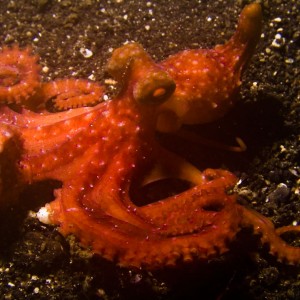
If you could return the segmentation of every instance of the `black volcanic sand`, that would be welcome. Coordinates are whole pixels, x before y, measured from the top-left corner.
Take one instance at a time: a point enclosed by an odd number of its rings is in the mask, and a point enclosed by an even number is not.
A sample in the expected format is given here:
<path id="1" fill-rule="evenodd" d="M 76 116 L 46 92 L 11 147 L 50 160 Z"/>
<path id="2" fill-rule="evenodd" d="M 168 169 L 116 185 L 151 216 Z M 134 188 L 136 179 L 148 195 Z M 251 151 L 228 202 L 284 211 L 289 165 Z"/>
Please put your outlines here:
<path id="1" fill-rule="evenodd" d="M 246 230 L 239 233 L 228 254 L 205 264 L 198 262 L 179 266 L 175 268 L 151 272 L 116 267 L 114 263 L 92 256 L 78 245 L 74 238 L 65 239 L 52 227 L 41 224 L 33 217 L 28 215 L 28 211 L 34 211 L 51 199 L 52 191 L 60 183 L 48 182 L 29 187 L 23 194 L 18 205 L 1 215 L 0 244 L 0 299 L 215 299 L 300 299 L 300 281 L 299 268 L 280 263 L 268 253 L 268 247 L 260 244 L 259 239 Z M 184 142 L 169 136 L 158 136 L 161 142 L 186 157 L 198 167 L 226 167 L 242 178 L 239 186 L 240 202 L 269 217 L 277 227 L 300 222 L 299 136 L 300 112 L 299 83 L 300 38 L 299 19 L 300 4 L 298 0 L 262 0 L 264 20 L 262 37 L 252 61 L 244 75 L 240 103 L 223 119 L 213 124 L 188 128 L 202 135 L 227 144 L 233 144 L 236 136 L 242 137 L 249 149 L 243 153 L 232 153 Z M 227 40 L 233 33 L 240 10 L 251 1 L 236 0 L 228 1 L 198 1 L 194 0 L 156 1 L 113 0 L 109 1 L 33 0 L 1 0 L 0 5 L 1 45 L 17 43 L 22 46 L 31 45 L 34 52 L 41 56 L 40 62 L 43 67 L 42 74 L 44 80 L 65 77 L 89 78 L 103 82 L 106 77 L 104 66 L 112 51 L 127 41 L 138 41 L 157 61 L 186 48 L 211 47 Z M 291 244 L 300 246 L 299 235 L 284 236 Z M 151 188 L 145 194 L 151 200 Z M 169 183 L 171 187 L 177 188 L 177 183 Z M 161 193 L 171 192 L 162 189 Z"/>

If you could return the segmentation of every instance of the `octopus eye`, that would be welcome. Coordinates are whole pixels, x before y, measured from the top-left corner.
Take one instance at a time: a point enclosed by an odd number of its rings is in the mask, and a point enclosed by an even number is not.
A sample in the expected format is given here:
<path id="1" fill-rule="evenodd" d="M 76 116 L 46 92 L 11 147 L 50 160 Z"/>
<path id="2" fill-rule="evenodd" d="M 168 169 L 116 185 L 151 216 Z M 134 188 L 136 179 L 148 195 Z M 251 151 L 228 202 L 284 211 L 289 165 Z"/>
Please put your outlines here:
<path id="1" fill-rule="evenodd" d="M 134 87 L 133 94 L 135 100 L 139 103 L 143 104 L 158 105 L 162 103 L 168 99 L 172 95 L 175 90 L 176 86 L 174 80 L 166 73 L 162 71 L 155 72 L 151 72 L 144 78 L 136 83 Z"/>
<path id="2" fill-rule="evenodd" d="M 165 95 L 166 91 L 164 88 L 159 88 L 155 90 L 154 89 L 153 96 L 154 97 L 160 97 Z"/>

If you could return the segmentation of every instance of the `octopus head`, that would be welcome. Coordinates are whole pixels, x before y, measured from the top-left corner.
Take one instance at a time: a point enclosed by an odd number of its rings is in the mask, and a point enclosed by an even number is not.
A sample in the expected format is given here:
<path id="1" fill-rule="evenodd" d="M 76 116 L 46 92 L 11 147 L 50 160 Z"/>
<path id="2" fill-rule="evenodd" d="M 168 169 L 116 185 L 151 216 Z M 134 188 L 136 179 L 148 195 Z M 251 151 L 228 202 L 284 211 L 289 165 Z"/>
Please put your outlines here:
<path id="1" fill-rule="evenodd" d="M 121 83 L 123 89 L 120 93 L 131 93 L 131 95 L 139 104 L 154 105 L 159 105 L 164 102 L 173 94 L 176 86 L 174 80 L 159 66 L 153 61 L 140 44 L 136 43 L 129 43 L 115 50 L 107 66 L 107 70 L 117 81 Z"/>

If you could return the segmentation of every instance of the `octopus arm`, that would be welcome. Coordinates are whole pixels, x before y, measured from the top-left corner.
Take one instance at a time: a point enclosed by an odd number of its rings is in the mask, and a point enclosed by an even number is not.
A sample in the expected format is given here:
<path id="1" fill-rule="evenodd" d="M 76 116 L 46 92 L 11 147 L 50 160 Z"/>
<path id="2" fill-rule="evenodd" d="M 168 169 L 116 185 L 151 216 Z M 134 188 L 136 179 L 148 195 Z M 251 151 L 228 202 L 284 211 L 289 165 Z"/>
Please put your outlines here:
<path id="1" fill-rule="evenodd" d="M 18 199 L 18 195 L 22 187 L 23 182 L 22 181 L 21 175 L 17 166 L 17 162 L 21 155 L 21 149 L 20 140 L 18 134 L 11 129 L 7 126 L 1 124 L 0 129 L 0 209 L 8 207 L 15 204 L 16 200 Z"/>
<path id="2" fill-rule="evenodd" d="M 65 120 L 69 120 L 73 118 L 78 117 L 98 109 L 100 107 L 86 107 L 69 110 L 65 112 L 58 112 L 54 114 L 49 112 L 40 113 L 36 113 L 25 109 L 22 109 L 21 113 L 16 112 L 6 106 L 0 106 L 0 122 L 6 124 L 11 125 L 22 128 L 35 128 L 49 126 Z"/>
<path id="3" fill-rule="evenodd" d="M 269 245 L 271 254 L 277 256 L 279 261 L 286 261 L 290 264 L 294 265 L 300 263 L 300 247 L 295 247 L 291 246 L 284 241 L 280 236 L 282 234 L 286 232 L 295 231 L 300 231 L 300 226 L 288 226 L 276 229 L 274 227 L 273 223 L 267 218 L 255 211 L 243 207 L 243 225 L 249 227 L 253 227 L 255 233 L 260 234 L 262 243 Z"/>
<path id="4" fill-rule="evenodd" d="M 239 227 L 240 217 L 240 208 L 235 205 L 235 196 L 226 195 L 225 188 L 228 184 L 224 178 L 216 179 L 181 194 L 174 198 L 165 199 L 151 207 L 135 208 L 130 211 L 127 206 L 122 205 L 122 199 L 130 196 L 116 188 L 121 186 L 118 181 L 114 178 L 102 185 L 101 194 L 99 199 L 84 200 L 90 197 L 96 197 L 88 192 L 88 187 L 82 182 L 68 181 L 59 193 L 58 199 L 46 206 L 50 213 L 51 223 L 60 223 L 60 230 L 65 234 L 71 233 L 75 234 L 83 245 L 90 246 L 94 252 L 123 266 L 145 267 L 150 269 L 154 269 L 167 265 L 175 265 L 179 260 L 188 261 L 196 259 L 208 259 L 227 251 L 227 244 L 235 235 Z M 118 200 L 118 210 L 122 211 L 123 217 L 119 211 L 115 212 L 107 207 L 102 207 L 103 203 L 112 203 Z M 86 204 L 93 202 L 93 208 Z M 98 187 L 94 186 L 93 194 Z M 82 189 L 83 185 L 85 190 L 83 195 Z"/>
<path id="5" fill-rule="evenodd" d="M 252 4 L 245 6 L 240 15 L 237 30 L 229 41 L 223 45 L 216 46 L 215 50 L 221 54 L 226 56 L 228 62 L 231 61 L 235 71 L 236 72 L 244 70 L 253 53 L 260 38 L 262 23 L 262 10 L 260 4 L 256 3 L 252 3 Z M 228 58 L 230 53 L 230 59 Z"/>
<path id="6" fill-rule="evenodd" d="M 56 200 L 46 206 L 50 216 L 50 223 L 59 224 L 61 232 L 65 234 L 73 233 L 84 246 L 91 246 L 92 251 L 123 266 L 133 266 L 153 269 L 168 265 L 175 265 L 179 260 L 188 261 L 195 259 L 207 259 L 227 251 L 227 243 L 232 240 L 239 229 L 240 217 L 240 207 L 235 205 L 235 195 L 227 195 L 226 191 L 235 181 L 235 177 L 230 179 L 226 171 L 209 170 L 205 172 L 206 182 L 176 196 L 168 198 L 144 207 L 136 207 L 130 200 L 129 190 L 131 173 L 126 170 L 117 172 L 119 156 L 115 156 L 111 164 L 101 173 L 97 166 L 93 172 L 91 165 L 88 173 L 64 182 L 63 188 L 58 192 Z M 101 178 L 97 179 L 94 174 L 101 174 Z"/>
<path id="7" fill-rule="evenodd" d="M 38 57 L 31 54 L 31 48 L 21 49 L 16 45 L 11 48 L 3 47 L 0 53 L 0 103 L 24 103 L 29 97 L 33 95 L 40 84 L 40 79 L 39 72 L 41 68 L 37 63 Z"/>
<path id="8" fill-rule="evenodd" d="M 42 84 L 40 89 L 35 98 L 39 98 L 39 102 L 43 102 L 41 104 L 51 105 L 52 104 L 56 110 L 60 111 L 64 111 L 73 108 L 77 108 L 87 106 L 91 106 L 97 103 L 101 102 L 104 94 L 104 88 L 100 84 L 86 80 L 82 79 L 59 79 L 54 81 L 45 83 Z"/>
<path id="9" fill-rule="evenodd" d="M 17 113 L 6 107 L 1 107 L 0 119 L 2 123 L 17 132 L 22 142 L 22 158 L 20 162 L 22 170 L 29 182 L 33 179 L 44 179 L 49 178 L 58 179 L 65 178 L 70 172 L 60 172 L 63 167 L 68 165 L 68 170 L 74 170 L 73 164 L 80 166 L 80 157 L 88 147 L 96 143 L 97 137 L 97 132 L 92 128 L 97 118 L 101 117 L 105 109 L 106 104 L 100 104 L 98 107 L 73 109 L 65 112 L 53 114 L 47 113 L 43 114 L 39 114 L 24 110 L 22 114 Z M 76 147 L 70 146 L 75 144 Z M 92 133 L 87 135 L 87 132 Z"/>
<path id="10" fill-rule="evenodd" d="M 142 180 L 141 185 L 146 185 L 152 182 L 167 178 L 175 178 L 184 180 L 196 185 L 203 183 L 204 179 L 203 173 L 193 165 L 184 159 L 174 153 L 167 150 L 159 146 L 159 155 L 157 156 L 157 160 L 153 167 L 148 174 L 146 174 L 145 178 Z"/>

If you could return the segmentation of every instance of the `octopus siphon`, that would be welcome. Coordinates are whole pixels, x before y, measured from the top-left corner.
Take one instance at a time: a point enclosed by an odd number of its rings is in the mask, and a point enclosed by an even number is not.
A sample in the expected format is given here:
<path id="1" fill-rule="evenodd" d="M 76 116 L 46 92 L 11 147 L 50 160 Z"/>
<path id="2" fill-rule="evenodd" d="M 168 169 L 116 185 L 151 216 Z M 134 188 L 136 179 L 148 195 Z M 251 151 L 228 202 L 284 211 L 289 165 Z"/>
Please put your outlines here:
<path id="1" fill-rule="evenodd" d="M 192 124 L 210 122 L 223 116 L 235 103 L 241 82 L 240 78 L 259 40 L 261 25 L 261 9 L 259 4 L 249 4 L 241 13 L 236 32 L 228 42 L 213 49 L 186 50 L 174 55 L 159 63 L 155 63 L 139 43 L 128 43 L 115 50 L 107 65 L 107 70 L 121 87 L 117 96 L 107 101 L 100 101 L 106 91 L 100 84 L 81 79 L 62 79 L 42 83 L 39 74 L 38 57 L 28 48 L 22 50 L 17 46 L 3 47 L 0 56 L 0 166 L 1 170 L 0 193 L 0 208 L 10 204 L 23 187 L 34 182 L 51 179 L 61 181 L 62 187 L 55 190 L 55 199 L 41 208 L 37 215 L 41 222 L 56 225 L 63 235 L 74 234 L 83 246 L 88 247 L 95 253 L 122 266 L 155 269 L 195 260 L 207 261 L 228 251 L 230 243 L 242 228 L 253 228 L 254 233 L 260 235 L 262 243 L 270 244 L 270 253 L 287 263 L 296 264 L 300 262 L 300 249 L 287 244 L 280 236 L 283 232 L 300 230 L 299 226 L 288 226 L 276 229 L 268 218 L 237 203 L 237 194 L 232 190 L 238 179 L 230 171 L 219 169 L 208 169 L 201 171 L 182 158 L 161 147 L 155 136 L 155 131 L 172 132 L 179 130 L 182 124 Z M 135 187 L 163 177 L 173 177 L 187 181 L 191 184 L 190 188 L 180 193 L 143 206 L 136 205 L 132 200 L 131 191 Z M 54 111 L 48 110 L 49 104 L 54 107 Z"/>

